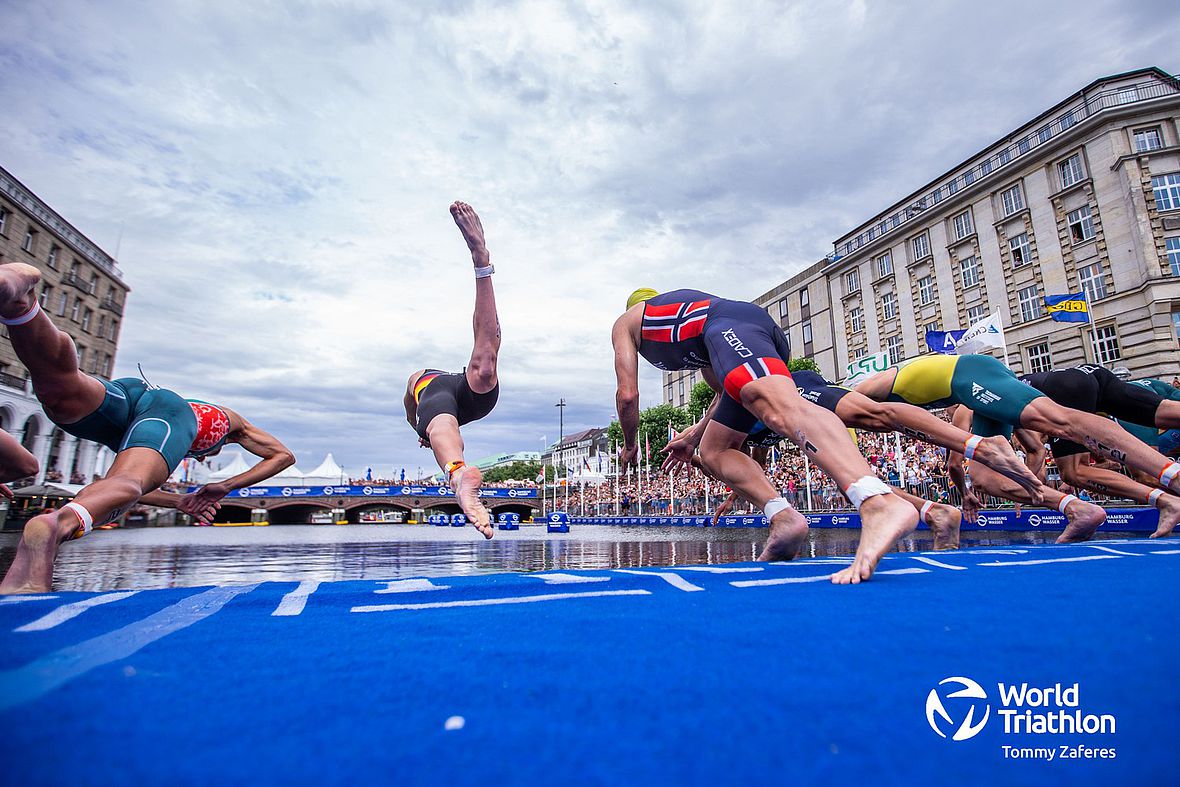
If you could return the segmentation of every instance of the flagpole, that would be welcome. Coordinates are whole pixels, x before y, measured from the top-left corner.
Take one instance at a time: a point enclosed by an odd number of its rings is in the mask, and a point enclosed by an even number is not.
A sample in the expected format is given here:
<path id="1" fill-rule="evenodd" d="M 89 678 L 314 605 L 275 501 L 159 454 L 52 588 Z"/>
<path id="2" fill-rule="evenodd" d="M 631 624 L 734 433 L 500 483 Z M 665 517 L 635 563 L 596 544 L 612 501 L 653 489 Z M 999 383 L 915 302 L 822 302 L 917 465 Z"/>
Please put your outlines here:
<path id="1" fill-rule="evenodd" d="M 1085 325 L 1091 325 L 1091 334 L 1090 341 L 1095 363 L 1101 362 L 1098 355 L 1093 328 L 1093 320 L 1091 308 L 1086 287 L 1082 284 L 1081 289 L 1084 303 L 1086 304 L 1086 321 L 1080 325 L 1080 331 L 1083 347 L 1083 353 L 1085 350 Z"/>

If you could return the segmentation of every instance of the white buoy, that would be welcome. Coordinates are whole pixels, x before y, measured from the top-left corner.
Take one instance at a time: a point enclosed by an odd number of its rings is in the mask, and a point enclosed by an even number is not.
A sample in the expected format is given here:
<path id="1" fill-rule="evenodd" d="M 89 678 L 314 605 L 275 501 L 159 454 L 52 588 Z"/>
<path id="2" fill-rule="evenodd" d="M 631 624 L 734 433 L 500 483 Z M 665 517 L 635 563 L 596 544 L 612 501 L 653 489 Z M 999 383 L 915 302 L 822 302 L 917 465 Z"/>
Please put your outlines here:
<path id="1" fill-rule="evenodd" d="M 461 716 L 451 716 L 445 721 L 444 728 L 447 731 L 453 731 L 462 729 L 465 725 L 465 719 Z"/>

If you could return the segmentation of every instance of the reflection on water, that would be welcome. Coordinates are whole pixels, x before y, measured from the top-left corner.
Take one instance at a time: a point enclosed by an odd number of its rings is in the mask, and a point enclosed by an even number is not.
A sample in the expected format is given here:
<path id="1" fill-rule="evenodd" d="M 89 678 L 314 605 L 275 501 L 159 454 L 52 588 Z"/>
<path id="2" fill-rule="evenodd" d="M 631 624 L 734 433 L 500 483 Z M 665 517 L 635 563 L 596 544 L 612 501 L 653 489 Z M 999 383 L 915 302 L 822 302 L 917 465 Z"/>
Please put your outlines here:
<path id="1" fill-rule="evenodd" d="M 65 544 L 56 567 L 55 589 L 88 591 L 153 588 L 272 581 L 379 579 L 561 569 L 598 569 L 728 563 L 754 560 L 761 550 L 767 529 L 574 526 L 568 534 L 547 534 L 543 528 L 525 526 L 514 532 L 499 532 L 487 542 L 470 528 L 446 528 L 415 525 L 373 525 L 369 526 L 287 526 L 212 528 L 162 528 L 97 531 L 79 541 Z M 850 555 L 855 551 L 859 530 L 812 529 L 804 556 Z M 1053 538 L 1051 533 L 987 533 L 985 539 L 964 533 L 963 546 L 1045 543 Z M 0 533 L 0 571 L 7 570 L 15 552 L 18 533 Z M 929 531 L 920 531 L 904 541 L 901 551 L 925 551 L 934 548 Z"/>

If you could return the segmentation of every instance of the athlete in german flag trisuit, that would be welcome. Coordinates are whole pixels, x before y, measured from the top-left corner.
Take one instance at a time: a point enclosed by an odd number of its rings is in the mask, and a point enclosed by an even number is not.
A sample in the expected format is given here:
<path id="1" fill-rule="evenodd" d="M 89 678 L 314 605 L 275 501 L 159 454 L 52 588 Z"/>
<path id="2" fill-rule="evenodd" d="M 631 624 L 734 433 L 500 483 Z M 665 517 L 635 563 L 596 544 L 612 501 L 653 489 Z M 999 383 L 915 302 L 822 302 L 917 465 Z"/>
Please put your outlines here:
<path id="1" fill-rule="evenodd" d="M 676 462 L 688 463 L 699 446 L 702 467 L 763 510 L 771 529 L 761 560 L 788 560 L 797 555 L 807 536 L 807 521 L 780 496 L 756 461 L 741 450 L 751 427 L 759 420 L 795 443 L 837 483 L 862 517 L 862 535 L 853 565 L 833 575 L 833 583 L 858 583 L 869 578 L 881 557 L 917 525 L 917 512 L 876 477 L 853 443 L 845 427 L 834 414 L 802 398 L 788 370 L 789 348 L 787 338 L 762 307 L 751 303 L 728 300 L 696 290 L 681 289 L 661 294 L 649 289 L 635 290 L 612 330 L 617 384 L 616 402 L 624 439 L 621 456 L 624 467 L 637 461 L 639 416 L 638 357 L 663 370 L 698 368 L 717 395 L 702 421 L 680 434 L 670 452 Z"/>
<path id="2" fill-rule="evenodd" d="M 87 375 L 78 368 L 76 348 L 70 336 L 57 328 L 39 306 L 35 295 L 41 272 L 29 265 L 14 263 L 0 266 L 0 323 L 7 326 L 12 346 L 30 374 L 35 393 L 48 417 L 68 434 L 105 445 L 117 454 L 107 476 L 86 486 L 60 510 L 34 517 L 26 523 L 15 559 L 0 585 L 0 593 L 44 592 L 51 589 L 54 562 L 61 544 L 117 519 L 135 503 L 175 508 L 205 523 L 212 520 L 221 499 L 234 490 L 255 484 L 294 464 L 294 457 L 280 441 L 228 408 L 184 398 L 170 390 L 153 387 L 135 377 L 106 381 Z M 263 460 L 246 472 L 222 482 L 207 485 L 185 496 L 157 490 L 186 456 L 201 459 L 218 453 L 226 443 L 236 443 Z"/>
<path id="3" fill-rule="evenodd" d="M 460 426 L 484 417 L 492 411 L 498 399 L 497 362 L 501 336 L 491 276 L 494 271 L 486 245 L 482 225 L 476 212 L 467 203 L 455 202 L 449 207 L 452 216 L 471 252 L 475 273 L 474 345 L 468 364 L 460 373 L 450 373 L 434 369 L 421 369 L 410 375 L 403 401 L 408 422 L 418 434 L 420 444 L 431 449 L 469 522 L 488 539 L 493 537 L 490 514 L 478 497 L 483 474 L 477 466 L 465 464 Z"/>

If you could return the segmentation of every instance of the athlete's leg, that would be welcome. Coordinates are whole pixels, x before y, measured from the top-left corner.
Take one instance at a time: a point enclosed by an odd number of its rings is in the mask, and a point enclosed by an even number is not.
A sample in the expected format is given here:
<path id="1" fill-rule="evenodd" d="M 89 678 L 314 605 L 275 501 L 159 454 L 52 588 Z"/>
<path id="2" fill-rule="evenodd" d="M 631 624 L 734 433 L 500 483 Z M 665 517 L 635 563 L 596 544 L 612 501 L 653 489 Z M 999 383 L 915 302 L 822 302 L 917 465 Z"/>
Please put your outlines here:
<path id="1" fill-rule="evenodd" d="M 1171 429 L 1180 428 L 1180 401 L 1174 400 L 1164 400 L 1160 404 L 1156 412 L 1156 426 L 1161 429 Z"/>
<path id="2" fill-rule="evenodd" d="M 491 276 L 476 277 L 476 291 L 473 321 L 474 339 L 473 351 L 466 370 L 468 384 L 476 394 L 488 393 L 497 385 L 497 362 L 501 339 L 500 330 Z M 488 268 L 491 259 L 486 247 L 483 228 L 477 213 L 467 203 L 455 202 L 450 207 L 451 213 L 471 251 L 473 263 L 477 271 Z"/>
<path id="3" fill-rule="evenodd" d="M 921 408 L 903 403 L 875 401 L 854 391 L 842 397 L 836 407 L 836 413 L 847 426 L 880 432 L 899 431 L 927 442 L 961 453 L 968 449 L 971 458 L 988 466 L 1016 482 L 1035 495 L 1040 486 L 1038 479 L 1016 456 L 1009 441 L 1000 436 L 980 437 L 973 441 L 974 435 L 956 427 Z"/>
<path id="4" fill-rule="evenodd" d="M 47 314 L 39 310 L 33 318 L 19 325 L 8 325 L 8 331 L 12 346 L 21 362 L 28 368 L 36 395 L 47 413 L 57 422 L 72 423 L 95 411 L 103 402 L 106 390 L 101 382 L 83 373 L 78 367 L 76 350 L 70 337 L 55 326 Z M 34 267 L 21 263 L 0 264 L 0 317 L 10 320 L 27 315 L 36 303 L 36 287 L 40 280 L 40 272 Z"/>
<path id="5" fill-rule="evenodd" d="M 914 506 L 919 511 L 919 519 L 927 523 L 934 535 L 935 550 L 951 550 L 959 547 L 962 512 L 953 506 L 933 502 L 909 493 L 897 487 L 891 487 L 893 493 Z"/>
<path id="6" fill-rule="evenodd" d="M 448 482 L 456 496 L 456 500 L 471 524 L 489 540 L 494 534 L 488 510 L 478 498 L 483 475 L 477 466 L 464 464 L 464 446 L 456 416 L 443 413 L 432 418 L 426 429 L 431 449 L 440 467 L 448 477 Z"/>
<path id="7" fill-rule="evenodd" d="M 1047 397 L 1041 396 L 1029 403 L 1021 413 L 1019 425 L 1076 442 L 1101 455 L 1152 475 L 1161 485 L 1180 495 L 1180 465 L 1165 457 L 1133 436 L 1110 419 L 1057 405 Z"/>
<path id="8" fill-rule="evenodd" d="M 834 413 L 804 400 L 789 377 L 777 374 L 752 380 L 742 387 L 740 391 L 742 405 L 772 430 L 791 439 L 848 494 L 867 478 L 871 482 L 877 481 L 863 456 L 858 452 L 841 420 Z M 832 576 L 835 583 L 854 584 L 868 579 L 882 556 L 891 549 L 896 541 L 913 530 L 917 523 L 916 513 L 910 505 L 893 494 L 874 494 L 863 499 L 859 509 L 862 521 L 862 532 L 853 566 Z"/>
<path id="9" fill-rule="evenodd" d="M 92 519 L 92 525 L 105 524 L 117 518 L 143 495 L 159 487 L 169 476 L 168 465 L 159 453 L 151 449 L 135 447 L 120 452 L 105 477 L 87 486 L 71 502 L 83 508 Z M 81 514 L 68 507 L 29 519 L 24 529 L 15 558 L 0 586 L 0 593 L 22 593 L 45 592 L 51 590 L 54 562 L 61 544 L 75 533 L 83 523 Z"/>
<path id="10" fill-rule="evenodd" d="M 779 497 L 779 493 L 767 478 L 761 465 L 741 449 L 747 435 L 713 420 L 707 424 L 699 447 L 702 464 L 709 474 L 726 482 L 739 495 L 763 510 L 770 501 Z M 758 559 L 764 561 L 791 560 L 798 554 L 806 538 L 808 529 L 805 518 L 793 508 L 789 507 L 773 512 L 769 523 L 770 531 L 767 542 Z"/>
<path id="11" fill-rule="evenodd" d="M 1084 488 L 1104 494 L 1122 497 L 1140 503 L 1152 505 L 1159 510 L 1159 518 L 1156 530 L 1152 537 L 1161 537 L 1171 534 L 1180 520 L 1180 498 L 1155 487 L 1143 485 L 1120 473 L 1086 464 L 1084 453 L 1056 458 L 1056 463 L 1063 480 L 1076 487 Z"/>
<path id="12" fill-rule="evenodd" d="M 1041 491 L 1043 503 L 1060 511 L 1067 517 L 1068 523 L 1066 528 L 1058 538 L 1057 543 L 1088 540 L 1105 520 L 1105 511 L 1099 506 L 1081 500 L 1071 495 L 1066 495 L 1046 485 Z M 987 467 L 973 463 L 970 470 L 972 484 L 987 494 L 1025 504 L 1032 504 L 1031 496 L 1022 488 Z"/>

